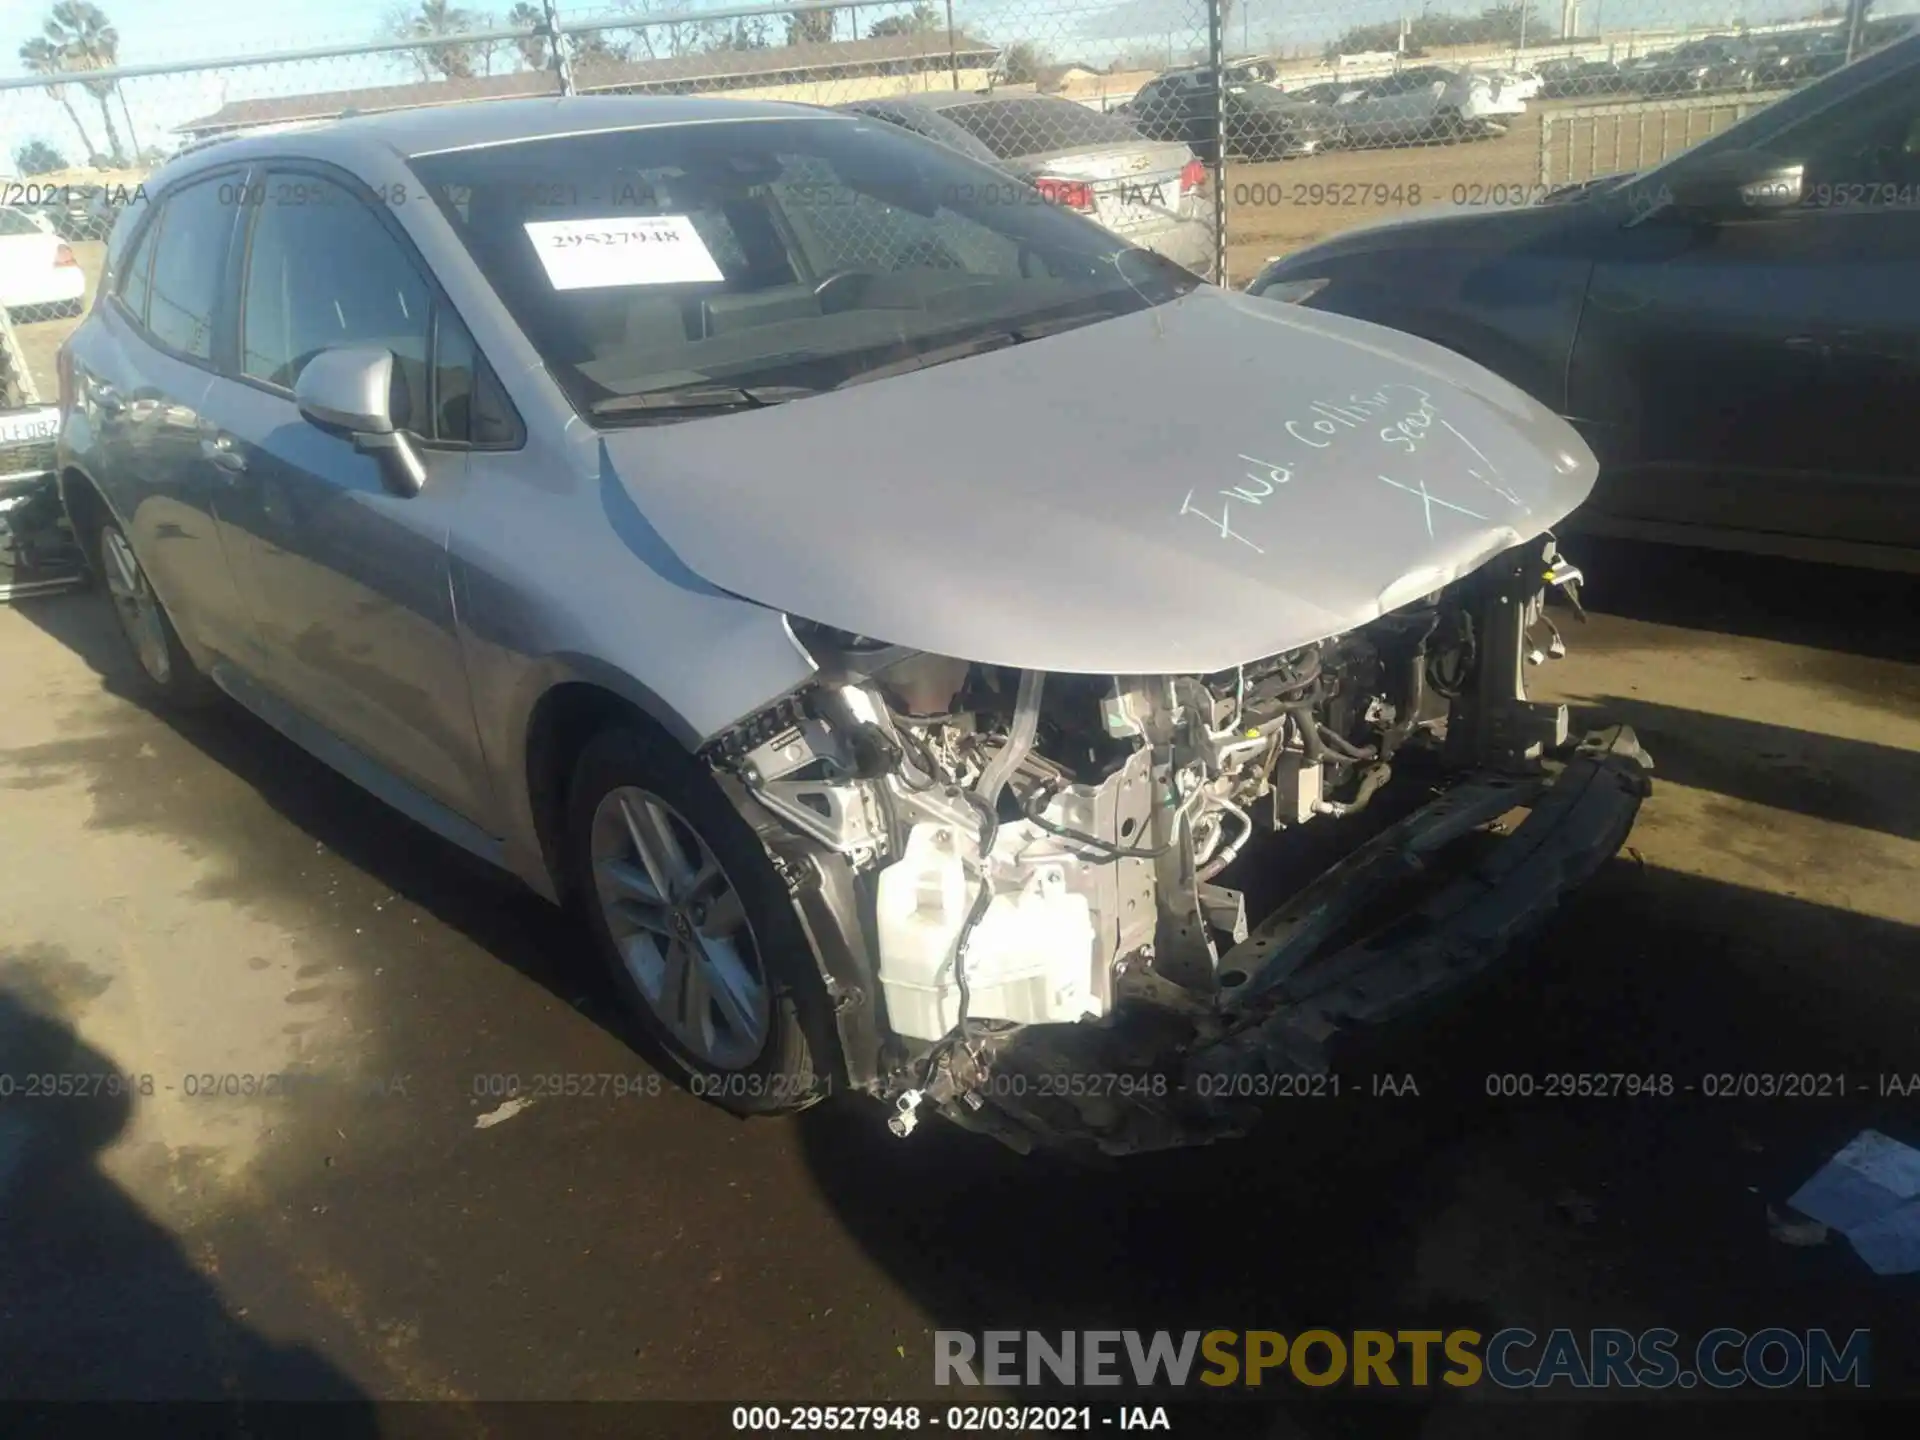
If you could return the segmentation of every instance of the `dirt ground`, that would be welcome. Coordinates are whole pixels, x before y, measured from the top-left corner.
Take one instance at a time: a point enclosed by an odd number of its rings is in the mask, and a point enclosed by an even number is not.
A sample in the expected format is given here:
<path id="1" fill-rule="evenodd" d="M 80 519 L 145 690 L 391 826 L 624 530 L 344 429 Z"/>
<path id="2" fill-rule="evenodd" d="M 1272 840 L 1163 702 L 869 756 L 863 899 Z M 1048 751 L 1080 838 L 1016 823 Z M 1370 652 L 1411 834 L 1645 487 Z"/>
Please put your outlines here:
<path id="1" fill-rule="evenodd" d="M 1539 193 L 1540 123 L 1538 107 L 1532 107 L 1505 135 L 1484 140 L 1332 152 L 1298 159 L 1258 163 L 1229 161 L 1226 171 L 1229 283 L 1244 286 L 1268 261 L 1360 224 L 1449 205 L 1517 206 L 1527 204 Z"/>
<path id="2" fill-rule="evenodd" d="M 1568 629 L 1572 655 L 1536 674 L 1550 691 L 1635 724 L 1657 761 L 1656 787 L 1625 850 L 1500 980 L 1388 1052 L 1418 1095 L 1294 1103 L 1244 1142 L 1092 1172 L 1064 1171 L 933 1124 L 900 1143 L 862 1105 L 743 1125 L 656 1083 L 559 915 L 386 810 L 241 713 L 163 717 L 125 699 L 129 664 L 99 597 L 84 593 L 0 610 L 0 1054 L 6 1071 L 152 1077 L 135 1097 L 0 1102 L 0 1397 L 405 1398 L 446 1400 L 458 1433 L 488 1433 L 471 1406 L 502 1399 L 953 1400 L 932 1387 L 933 1329 L 1610 1326 L 1871 1328 L 1876 1395 L 1920 1391 L 1915 1280 L 1874 1279 L 1841 1239 L 1792 1246 L 1771 1234 L 1768 1213 L 1864 1125 L 1920 1143 L 1920 1099 L 1886 1097 L 1878 1077 L 1920 1072 L 1920 651 L 1912 580 L 1586 541 L 1593 622 Z M 1498 1407 L 1434 1394 L 1389 1405 L 1291 1387 L 1261 1435 L 1599 1435 L 1569 1403 Z M 1794 1100 L 1496 1100 L 1488 1076 L 1576 1071 L 1699 1076 L 1719 1072 L 1843 1073 L 1845 1094 Z M 550 1100 L 502 1115 L 500 1078 L 559 1072 L 640 1076 L 639 1097 Z M 1868 1434 L 1778 1396 L 1740 1410 L 1748 1435 Z M 319 1077 L 286 1094 L 232 1094 L 218 1077 L 294 1071 Z"/>

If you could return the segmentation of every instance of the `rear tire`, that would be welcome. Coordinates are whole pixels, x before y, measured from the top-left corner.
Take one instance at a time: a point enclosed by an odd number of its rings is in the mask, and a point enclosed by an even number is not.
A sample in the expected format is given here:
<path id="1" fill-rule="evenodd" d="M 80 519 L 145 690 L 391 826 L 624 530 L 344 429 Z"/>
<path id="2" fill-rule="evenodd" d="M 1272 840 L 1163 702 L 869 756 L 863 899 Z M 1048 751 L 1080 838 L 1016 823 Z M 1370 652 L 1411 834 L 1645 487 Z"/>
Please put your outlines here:
<path id="1" fill-rule="evenodd" d="M 215 703 L 222 694 L 186 651 L 174 625 L 154 591 L 123 530 L 112 520 L 101 523 L 94 537 L 93 558 L 132 661 L 136 683 L 144 697 L 176 709 L 200 709 Z"/>
<path id="2" fill-rule="evenodd" d="M 785 884 L 761 843 L 704 766 L 664 736 L 624 724 L 603 731 L 585 746 L 575 766 L 566 817 L 565 852 L 569 895 L 626 1006 L 692 1093 L 738 1115 L 774 1114 L 805 1109 L 831 1092 L 838 1050 L 829 998 Z"/>

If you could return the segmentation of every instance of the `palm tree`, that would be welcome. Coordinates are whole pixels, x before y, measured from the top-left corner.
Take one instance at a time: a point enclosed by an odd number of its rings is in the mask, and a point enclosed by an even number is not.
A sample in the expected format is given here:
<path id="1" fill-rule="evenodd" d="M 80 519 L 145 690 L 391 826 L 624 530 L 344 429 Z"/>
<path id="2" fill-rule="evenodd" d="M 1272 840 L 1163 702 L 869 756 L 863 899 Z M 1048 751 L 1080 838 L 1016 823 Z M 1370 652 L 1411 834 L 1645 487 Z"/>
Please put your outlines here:
<path id="1" fill-rule="evenodd" d="M 43 27 L 46 36 L 61 52 L 63 70 L 78 72 L 112 69 L 117 63 L 118 34 L 104 11 L 88 0 L 62 0 L 53 6 Z M 117 93 L 117 83 L 111 80 L 81 80 L 82 87 L 98 101 L 107 133 L 109 154 L 116 165 L 125 163 L 125 154 L 108 101 Z M 131 133 L 132 121 L 122 96 L 122 107 Z"/>
<path id="2" fill-rule="evenodd" d="M 474 12 L 453 5 L 450 0 L 420 0 L 417 9 L 410 13 L 402 12 L 395 22 L 396 33 L 405 38 L 431 38 L 457 35 L 475 29 L 479 18 Z M 437 44 L 415 51 L 415 61 L 425 78 L 463 79 L 472 77 L 475 70 L 476 46 L 457 44 Z"/>
<path id="3" fill-rule="evenodd" d="M 832 42 L 835 25 L 835 12 L 831 10 L 810 10 L 790 13 L 786 18 L 786 39 L 789 46 Z"/>
<path id="4" fill-rule="evenodd" d="M 549 66 L 548 42 L 543 33 L 521 36 L 513 42 L 526 68 L 536 70 L 544 70 Z M 509 25 L 520 28 L 544 28 L 546 21 L 545 13 L 542 7 L 520 0 L 508 12 L 506 18 Z"/>
<path id="5" fill-rule="evenodd" d="M 18 51 L 18 57 L 27 73 L 47 77 L 64 74 L 63 58 L 59 49 L 48 39 L 36 37 L 25 42 Z M 91 160 L 95 150 L 81 120 L 70 99 L 66 85 L 50 80 L 44 88 L 65 110 L 80 135 L 84 157 Z"/>
<path id="6" fill-rule="evenodd" d="M 870 26 L 868 35 L 872 38 L 929 33 L 943 27 L 943 21 L 929 0 L 915 0 L 910 13 L 885 17 Z"/>

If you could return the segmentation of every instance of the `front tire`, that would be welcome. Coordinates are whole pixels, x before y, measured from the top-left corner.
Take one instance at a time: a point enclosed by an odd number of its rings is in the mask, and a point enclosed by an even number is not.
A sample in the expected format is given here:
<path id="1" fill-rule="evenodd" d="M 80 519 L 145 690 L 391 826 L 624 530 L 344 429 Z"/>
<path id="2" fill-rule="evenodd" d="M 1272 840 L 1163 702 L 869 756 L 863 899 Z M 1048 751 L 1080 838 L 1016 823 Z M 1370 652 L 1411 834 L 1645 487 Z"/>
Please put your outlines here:
<path id="1" fill-rule="evenodd" d="M 145 697 L 179 709 L 203 708 L 219 699 L 220 691 L 188 655 L 171 620 L 155 592 L 124 531 L 112 520 L 100 525 L 94 544 L 96 566 L 134 663 L 137 682 Z"/>
<path id="2" fill-rule="evenodd" d="M 759 840 L 703 766 L 668 739 L 625 724 L 603 731 L 582 749 L 567 804 L 568 890 L 625 1004 L 693 1093 L 737 1114 L 762 1115 L 802 1110 L 830 1092 L 835 1045 L 830 1002 L 784 883 Z"/>

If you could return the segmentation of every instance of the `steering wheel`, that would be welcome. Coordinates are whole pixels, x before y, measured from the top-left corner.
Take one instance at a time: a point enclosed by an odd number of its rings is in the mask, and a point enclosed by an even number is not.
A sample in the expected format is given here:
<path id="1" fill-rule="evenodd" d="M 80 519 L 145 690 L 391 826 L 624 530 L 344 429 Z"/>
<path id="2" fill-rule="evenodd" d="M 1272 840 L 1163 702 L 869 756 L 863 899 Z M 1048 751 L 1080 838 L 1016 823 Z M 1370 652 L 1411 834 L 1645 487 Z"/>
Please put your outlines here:
<path id="1" fill-rule="evenodd" d="M 814 287 L 813 294 L 821 303 L 823 311 L 844 308 L 857 303 L 860 293 L 875 277 L 873 273 L 849 268 L 833 271 L 821 279 Z"/>

